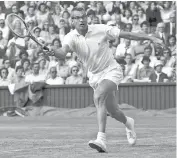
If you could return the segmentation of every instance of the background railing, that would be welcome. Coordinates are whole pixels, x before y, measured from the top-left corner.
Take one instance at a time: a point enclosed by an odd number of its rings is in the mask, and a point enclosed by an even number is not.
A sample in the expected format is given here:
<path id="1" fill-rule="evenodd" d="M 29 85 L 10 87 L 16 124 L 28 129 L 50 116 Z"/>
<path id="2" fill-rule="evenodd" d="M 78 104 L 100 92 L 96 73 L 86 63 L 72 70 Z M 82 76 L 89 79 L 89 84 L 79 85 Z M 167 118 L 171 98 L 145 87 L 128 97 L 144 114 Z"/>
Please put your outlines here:
<path id="1" fill-rule="evenodd" d="M 117 91 L 116 96 L 118 103 L 126 103 L 132 105 L 137 108 L 144 109 L 164 109 L 176 107 L 176 84 L 174 83 L 130 83 L 119 84 L 119 91 Z M 88 85 L 87 84 L 83 84 L 81 85 L 68 85 L 50 86 L 46 86 L 44 89 L 44 101 L 45 105 L 56 107 L 67 108 L 83 108 L 93 104 L 93 92 L 92 88 Z M 13 106 L 13 97 L 9 92 L 7 87 L 0 87 L 0 107 L 9 107 Z"/>

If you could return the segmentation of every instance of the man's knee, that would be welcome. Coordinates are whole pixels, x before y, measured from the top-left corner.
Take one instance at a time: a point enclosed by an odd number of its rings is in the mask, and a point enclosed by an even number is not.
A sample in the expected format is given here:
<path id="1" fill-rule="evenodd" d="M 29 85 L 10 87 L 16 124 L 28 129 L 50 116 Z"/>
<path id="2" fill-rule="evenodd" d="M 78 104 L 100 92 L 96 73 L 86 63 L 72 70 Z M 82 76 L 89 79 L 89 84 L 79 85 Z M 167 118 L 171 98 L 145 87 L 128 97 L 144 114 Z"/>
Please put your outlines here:
<path id="1" fill-rule="evenodd" d="M 94 96 L 94 101 L 100 106 L 101 106 L 105 103 L 107 95 L 107 94 L 104 90 L 100 89 L 99 89 L 95 91 Z"/>

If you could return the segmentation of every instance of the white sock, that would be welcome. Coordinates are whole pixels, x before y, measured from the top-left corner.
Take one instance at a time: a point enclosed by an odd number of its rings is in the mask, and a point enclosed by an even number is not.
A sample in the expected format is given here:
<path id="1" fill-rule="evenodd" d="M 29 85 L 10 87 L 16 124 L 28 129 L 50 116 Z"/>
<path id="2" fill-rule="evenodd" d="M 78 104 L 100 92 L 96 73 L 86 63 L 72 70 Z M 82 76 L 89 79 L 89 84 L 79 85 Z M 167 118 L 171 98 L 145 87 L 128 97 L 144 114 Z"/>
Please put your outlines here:
<path id="1" fill-rule="evenodd" d="M 102 142 L 106 144 L 106 133 L 100 132 L 98 132 L 97 136 L 97 140 L 99 140 L 104 141 Z"/>
<path id="2" fill-rule="evenodd" d="M 127 120 L 126 124 L 124 125 L 130 130 L 135 130 L 133 129 L 132 128 L 129 120 L 133 118 L 131 118 L 126 116 Z"/>

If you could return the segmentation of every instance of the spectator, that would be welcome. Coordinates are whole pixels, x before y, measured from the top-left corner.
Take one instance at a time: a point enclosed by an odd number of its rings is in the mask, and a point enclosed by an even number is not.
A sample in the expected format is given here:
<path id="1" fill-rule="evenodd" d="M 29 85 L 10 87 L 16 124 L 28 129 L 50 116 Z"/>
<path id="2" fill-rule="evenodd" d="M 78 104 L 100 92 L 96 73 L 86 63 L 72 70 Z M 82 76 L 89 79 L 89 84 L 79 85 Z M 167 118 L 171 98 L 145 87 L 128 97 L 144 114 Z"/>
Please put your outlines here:
<path id="1" fill-rule="evenodd" d="M 62 14 L 62 18 L 64 19 L 67 24 L 71 23 L 69 22 L 70 14 L 68 11 L 64 11 Z"/>
<path id="2" fill-rule="evenodd" d="M 90 1 L 90 3 L 88 11 L 91 10 L 93 10 L 95 13 L 97 9 L 97 2 L 95 1 Z"/>
<path id="3" fill-rule="evenodd" d="M 66 19 L 60 18 L 59 22 L 60 24 L 58 34 L 59 32 L 59 38 L 61 42 L 63 41 L 64 37 L 68 32 L 69 34 L 70 28 L 67 24 L 65 20 Z"/>
<path id="4" fill-rule="evenodd" d="M 175 37 L 176 33 L 176 15 L 177 14 L 173 13 L 171 15 L 170 13 L 170 18 L 169 23 L 168 21 L 165 25 L 165 32 L 170 35 L 174 35 Z"/>
<path id="5" fill-rule="evenodd" d="M 49 23 L 50 22 L 47 21 L 43 22 L 42 29 L 40 33 L 40 37 L 41 37 L 46 41 L 49 39 Z M 48 42 L 46 42 L 46 43 L 47 43 Z"/>
<path id="6" fill-rule="evenodd" d="M 162 70 L 163 73 L 167 74 L 167 76 L 171 78 L 173 75 L 173 69 L 174 68 L 165 66 L 167 61 L 166 62 L 166 58 L 163 56 L 160 57 L 160 61 L 161 61 L 163 65 Z"/>
<path id="7" fill-rule="evenodd" d="M 60 26 L 60 20 L 58 19 L 62 18 L 61 9 L 60 5 L 57 4 L 54 9 L 54 14 L 52 16 L 54 23 L 59 29 Z"/>
<path id="8" fill-rule="evenodd" d="M 61 59 L 58 59 L 57 72 L 59 73 L 57 75 L 61 77 L 65 80 L 66 80 L 66 79 L 70 74 L 70 69 L 68 65 L 66 65 L 65 60 Z"/>
<path id="9" fill-rule="evenodd" d="M 130 32 L 132 31 L 132 24 L 131 23 L 127 23 L 125 26 L 125 31 Z"/>
<path id="10" fill-rule="evenodd" d="M 56 32 L 56 27 L 53 25 L 49 25 L 49 35 L 46 43 L 49 45 L 52 45 L 52 41 L 57 38 L 59 38 L 59 36 Z"/>
<path id="11" fill-rule="evenodd" d="M 151 62 L 149 63 L 152 68 L 154 68 L 155 63 L 157 62 L 157 58 L 156 57 L 152 55 L 152 47 L 148 46 L 144 48 L 144 56 L 139 58 L 139 59 L 135 61 L 136 65 L 137 63 L 139 67 L 139 69 L 143 67 L 144 65 L 142 62 L 142 61 L 145 55 L 146 56 L 150 59 L 149 61 Z"/>
<path id="12" fill-rule="evenodd" d="M 21 63 L 22 66 L 24 71 L 24 76 L 26 76 L 30 74 L 31 74 L 30 64 L 30 60 L 28 59 L 23 59 Z"/>
<path id="13" fill-rule="evenodd" d="M 100 24 L 100 20 L 98 16 L 94 16 L 91 21 L 91 24 Z"/>
<path id="14" fill-rule="evenodd" d="M 25 18 L 25 22 L 28 23 L 29 21 L 33 21 L 35 26 L 37 25 L 37 20 L 35 14 L 35 8 L 33 6 L 29 6 L 27 9 L 27 13 Z"/>
<path id="15" fill-rule="evenodd" d="M 176 57 L 176 50 L 177 52 L 176 47 L 176 37 L 172 35 L 170 37 L 169 35 L 168 42 L 169 43 L 168 47 L 171 51 L 173 57 Z"/>
<path id="16" fill-rule="evenodd" d="M 22 10 L 26 16 L 29 4 L 29 1 L 24 1 L 23 0 L 24 4 L 21 8 L 20 6 L 20 10 Z"/>
<path id="17" fill-rule="evenodd" d="M 4 19 L 0 19 L 0 29 L 3 33 L 3 38 L 7 40 L 9 40 L 10 32 L 9 28 L 7 28 L 9 27 L 5 25 L 5 20 Z"/>
<path id="18" fill-rule="evenodd" d="M 150 34 L 148 33 L 150 32 L 149 29 L 150 31 L 149 24 L 147 21 L 143 21 L 140 25 L 141 29 L 140 33 Z"/>
<path id="19" fill-rule="evenodd" d="M 124 78 L 124 82 L 132 82 L 136 77 L 137 69 L 137 65 L 131 62 L 134 61 L 132 59 L 132 55 L 130 54 L 126 54 L 125 59 L 126 65 L 125 63 Z"/>
<path id="20" fill-rule="evenodd" d="M 126 9 L 124 14 L 126 15 L 123 17 L 122 18 L 122 22 L 123 22 L 127 24 L 128 23 L 132 23 L 132 11 L 128 9 Z"/>
<path id="21" fill-rule="evenodd" d="M 157 30 L 155 34 L 153 35 L 163 40 L 164 44 L 167 45 L 168 43 L 167 44 L 169 33 L 168 35 L 165 31 L 165 24 L 163 23 L 158 23 L 157 26 Z"/>
<path id="22" fill-rule="evenodd" d="M 46 59 L 44 57 L 40 57 L 37 61 L 39 64 L 39 74 L 44 76 L 44 79 L 47 75 L 48 71 L 48 66 L 46 64 Z"/>
<path id="23" fill-rule="evenodd" d="M 3 8 L 4 7 L 0 6 L 0 19 L 5 19 L 5 13 L 3 12 Z"/>
<path id="24" fill-rule="evenodd" d="M 78 65 L 78 61 L 77 63 L 76 58 L 77 58 L 74 54 L 76 53 L 67 53 L 65 63 L 66 61 L 66 65 L 67 65 L 71 68 L 74 66 Z"/>
<path id="25" fill-rule="evenodd" d="M 46 83 L 50 85 L 60 85 L 64 84 L 65 80 L 64 82 L 64 79 L 58 76 L 57 75 L 57 71 L 56 67 L 51 67 L 50 70 L 50 78 L 46 80 Z"/>
<path id="26" fill-rule="evenodd" d="M 162 22 L 162 21 L 159 9 L 157 7 L 157 3 L 152 1 L 153 2 L 150 2 L 148 7 L 146 11 L 146 20 L 150 23 L 151 33 L 154 33 L 156 29 L 158 23 Z"/>
<path id="27" fill-rule="evenodd" d="M 141 62 L 142 62 L 143 66 L 143 67 L 139 69 L 137 73 L 137 77 L 139 80 L 148 81 L 151 74 L 154 73 L 154 69 L 153 68 L 149 66 L 150 60 L 148 56 L 144 56 Z"/>
<path id="28" fill-rule="evenodd" d="M 14 77 L 15 73 L 15 68 L 14 70 L 11 66 L 10 60 L 6 58 L 3 60 L 3 63 L 4 67 L 8 70 L 8 74 L 7 78 L 10 82 Z"/>
<path id="29" fill-rule="evenodd" d="M 39 62 L 38 64 L 37 62 L 33 64 L 32 69 L 32 74 L 26 75 L 25 80 L 25 82 L 30 83 L 39 82 L 43 82 L 47 79 L 43 77 L 45 76 L 39 74 Z"/>
<path id="30" fill-rule="evenodd" d="M 36 14 L 36 18 L 38 26 L 38 27 L 42 28 L 42 27 L 47 20 L 49 24 L 53 24 L 54 23 L 52 18 L 49 12 L 46 11 L 47 7 L 45 3 L 40 3 L 38 7 L 38 10 Z"/>
<path id="31" fill-rule="evenodd" d="M 155 47 L 155 55 L 158 60 L 160 60 L 160 57 L 163 56 L 163 52 L 161 47 Z"/>
<path id="32" fill-rule="evenodd" d="M 20 52 L 24 50 L 25 48 L 25 42 L 24 38 L 21 38 L 14 34 L 14 37 L 10 40 L 9 41 L 7 47 L 8 47 L 6 51 L 6 55 L 11 61 L 12 59 L 12 67 L 15 67 L 16 60 L 17 61 L 19 60 L 19 56 Z M 21 33 L 21 30 L 19 29 L 15 31 L 19 32 L 17 33 Z"/>
<path id="33" fill-rule="evenodd" d="M 118 45 L 116 50 L 115 57 L 117 59 L 122 58 L 126 58 L 124 57 L 128 54 L 131 54 L 132 50 L 131 44 L 131 40 L 127 39 L 124 40 L 125 43 L 120 44 Z"/>
<path id="34" fill-rule="evenodd" d="M 0 29 L 0 60 L 5 54 L 5 53 L 7 46 L 8 41 L 7 40 L 3 38 L 3 33 Z"/>
<path id="35" fill-rule="evenodd" d="M 88 24 L 91 24 L 91 22 L 94 16 L 95 17 L 96 16 L 96 12 L 90 9 L 90 10 L 87 11 L 87 20 Z"/>
<path id="36" fill-rule="evenodd" d="M 116 25 L 119 29 L 124 30 L 125 26 L 125 22 L 124 24 L 121 19 L 121 15 L 119 14 L 120 15 L 116 14 L 113 14 L 111 17 L 111 19 L 116 21 Z"/>
<path id="37" fill-rule="evenodd" d="M 132 17 L 132 32 L 135 32 L 136 33 L 141 31 L 141 28 L 139 22 L 139 18 L 138 14 L 134 14 Z"/>
<path id="38" fill-rule="evenodd" d="M 139 7 L 138 10 L 137 15 L 138 13 L 139 19 L 139 24 L 141 25 L 142 22 L 146 21 L 146 14 L 144 12 L 143 8 Z"/>
<path id="39" fill-rule="evenodd" d="M 137 14 L 138 5 L 137 4 L 135 1 L 130 1 L 129 4 L 129 8 L 132 12 L 132 15 Z"/>
<path id="40" fill-rule="evenodd" d="M 83 78 L 82 77 L 78 75 L 79 67 L 77 66 L 73 66 L 71 69 L 71 76 L 67 77 L 65 84 L 82 84 L 83 82 Z"/>
<path id="41" fill-rule="evenodd" d="M 161 17 L 163 22 L 166 23 L 170 22 L 170 16 L 173 12 L 174 14 L 174 11 L 171 4 L 173 4 L 169 1 L 164 1 L 163 4 L 163 6 L 161 10 L 160 9 Z"/>
<path id="42" fill-rule="evenodd" d="M 24 70 L 22 66 L 20 65 L 21 66 L 17 66 L 16 69 L 15 77 L 12 79 L 11 83 L 17 84 L 16 83 L 18 84 L 23 83 L 24 83 L 25 79 L 24 74 Z"/>
<path id="43" fill-rule="evenodd" d="M 169 80 L 168 76 L 166 75 L 168 74 L 163 73 L 162 70 L 163 65 L 160 61 L 156 63 L 155 64 L 155 69 L 154 73 L 151 74 L 149 78 L 151 81 L 152 82 L 158 82 L 156 83 L 163 82 L 168 82 Z"/>
<path id="44" fill-rule="evenodd" d="M 163 56 L 164 56 L 166 60 L 166 64 L 163 66 L 170 67 L 174 67 L 176 60 L 177 59 L 173 56 L 172 58 L 171 54 L 171 50 L 168 48 L 164 48 L 163 51 Z"/>
<path id="45" fill-rule="evenodd" d="M 8 86 L 10 83 L 10 81 L 7 76 L 8 76 L 8 69 L 6 68 L 1 68 L 0 71 L 0 86 Z"/>
<path id="46" fill-rule="evenodd" d="M 19 56 L 20 60 L 16 62 L 16 66 L 15 67 L 22 65 L 22 60 L 29 58 L 28 57 L 28 53 L 24 50 L 20 52 Z"/>

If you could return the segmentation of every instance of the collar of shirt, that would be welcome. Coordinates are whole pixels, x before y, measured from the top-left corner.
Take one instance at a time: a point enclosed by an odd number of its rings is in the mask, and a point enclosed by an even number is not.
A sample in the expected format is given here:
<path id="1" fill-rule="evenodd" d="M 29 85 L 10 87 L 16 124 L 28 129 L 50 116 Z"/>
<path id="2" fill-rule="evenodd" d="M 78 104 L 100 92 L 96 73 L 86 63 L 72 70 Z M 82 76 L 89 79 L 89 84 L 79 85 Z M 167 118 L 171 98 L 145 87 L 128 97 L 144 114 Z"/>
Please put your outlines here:
<path id="1" fill-rule="evenodd" d="M 88 30 L 86 34 L 90 32 L 92 32 L 92 30 L 89 24 L 88 26 Z M 74 31 L 76 35 L 81 36 L 81 34 L 75 29 Z"/>

